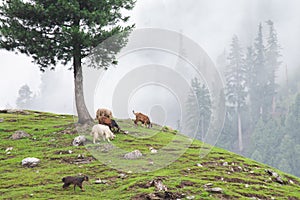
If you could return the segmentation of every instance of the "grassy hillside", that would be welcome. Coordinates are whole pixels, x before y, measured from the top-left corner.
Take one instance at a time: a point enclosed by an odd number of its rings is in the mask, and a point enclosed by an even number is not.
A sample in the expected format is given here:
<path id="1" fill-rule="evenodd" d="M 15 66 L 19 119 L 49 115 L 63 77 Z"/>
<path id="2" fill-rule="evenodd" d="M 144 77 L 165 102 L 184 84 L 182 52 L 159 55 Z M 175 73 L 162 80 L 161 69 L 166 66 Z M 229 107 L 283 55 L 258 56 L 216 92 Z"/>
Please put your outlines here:
<path id="1" fill-rule="evenodd" d="M 267 166 L 215 147 L 211 149 L 210 153 L 203 158 L 199 158 L 199 147 L 210 149 L 211 147 L 198 141 L 194 141 L 183 155 L 173 162 L 171 157 L 161 152 L 170 152 L 174 155 L 180 151 L 180 147 L 188 146 L 190 139 L 170 131 L 160 131 L 161 127 L 155 126 L 152 130 L 140 127 L 136 128 L 131 120 L 117 120 L 122 129 L 127 130 L 129 134 L 118 134 L 112 144 L 122 150 L 104 150 L 99 147 L 110 147 L 107 143 L 102 142 L 98 145 L 91 144 L 91 137 L 87 136 L 89 140 L 86 146 L 74 147 L 71 143 L 81 130 L 75 128 L 73 116 L 28 111 L 24 113 L 0 113 L 0 163 L 0 191 L 1 199 L 102 199 L 106 200 L 117 199 L 162 199 L 167 196 L 171 199 L 262 199 L 300 199 L 300 179 Z M 75 193 L 71 187 L 63 191 L 61 180 L 63 176 L 84 174 L 89 176 L 90 182 L 84 182 L 86 192 L 81 192 L 77 187 Z M 21 160 L 27 157 L 35 157 L 41 159 L 41 163 L 33 168 L 26 168 L 21 165 Z M 134 160 L 124 160 L 122 154 L 136 149 L 141 150 L 144 159 Z M 168 188 L 168 192 L 158 191 L 149 182 L 160 178 L 163 184 Z M 18 130 L 23 130 L 32 136 L 13 141 L 9 137 Z M 265 170 L 267 169 L 275 171 L 282 177 L 284 184 L 277 183 Z M 210 187 L 222 187 L 223 193 L 214 193 L 205 190 Z M 150 153 L 149 146 L 159 150 L 155 155 Z M 97 178 L 104 180 L 102 184 L 93 184 Z M 13 147 L 9 154 L 5 151 L 8 147 Z"/>

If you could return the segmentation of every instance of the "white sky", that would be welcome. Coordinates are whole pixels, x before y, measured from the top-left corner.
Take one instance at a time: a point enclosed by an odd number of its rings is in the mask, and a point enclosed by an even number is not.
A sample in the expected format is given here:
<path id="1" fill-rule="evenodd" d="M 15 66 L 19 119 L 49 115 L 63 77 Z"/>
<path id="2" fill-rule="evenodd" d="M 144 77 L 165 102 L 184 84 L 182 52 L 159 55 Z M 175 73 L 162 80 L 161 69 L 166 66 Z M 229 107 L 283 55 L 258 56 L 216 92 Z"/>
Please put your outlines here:
<path id="1" fill-rule="evenodd" d="M 135 23 L 137 28 L 147 28 L 149 27 L 162 28 L 181 32 L 195 41 L 206 51 L 213 61 L 223 52 L 225 47 L 227 50 L 233 34 L 237 34 L 244 47 L 250 44 L 256 36 L 258 22 L 264 22 L 269 19 L 273 20 L 278 34 L 278 38 L 281 45 L 284 63 L 290 68 L 300 67 L 299 55 L 300 39 L 300 0 L 233 0 L 176 0 L 137 0 L 136 6 L 132 12 L 132 16 L 131 21 Z M 11 52 L 0 50 L 1 63 L 0 68 L 0 109 L 9 104 L 14 108 L 19 88 L 27 83 L 33 92 L 39 92 L 40 77 L 41 73 L 38 67 L 32 63 L 30 58 L 20 54 L 17 55 Z M 56 86 L 58 90 L 73 90 L 69 85 L 73 85 L 72 72 L 68 71 L 66 66 L 66 70 L 59 70 L 63 77 L 70 77 L 62 80 L 67 83 L 60 87 Z"/>

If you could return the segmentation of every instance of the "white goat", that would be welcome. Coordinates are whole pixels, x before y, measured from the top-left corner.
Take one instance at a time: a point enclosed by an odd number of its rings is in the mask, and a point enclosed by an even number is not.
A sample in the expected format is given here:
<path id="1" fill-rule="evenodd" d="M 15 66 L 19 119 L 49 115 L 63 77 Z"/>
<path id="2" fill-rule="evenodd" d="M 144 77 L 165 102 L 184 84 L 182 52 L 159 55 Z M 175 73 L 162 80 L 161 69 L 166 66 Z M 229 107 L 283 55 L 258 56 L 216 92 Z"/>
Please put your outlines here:
<path id="1" fill-rule="evenodd" d="M 96 124 L 98 125 L 94 125 L 92 129 L 91 135 L 93 136 L 93 143 L 95 144 L 97 139 L 99 139 L 100 135 L 105 142 L 106 139 L 109 143 L 110 141 L 110 139 L 114 139 L 115 136 L 111 131 L 108 126 L 100 124 Z"/>

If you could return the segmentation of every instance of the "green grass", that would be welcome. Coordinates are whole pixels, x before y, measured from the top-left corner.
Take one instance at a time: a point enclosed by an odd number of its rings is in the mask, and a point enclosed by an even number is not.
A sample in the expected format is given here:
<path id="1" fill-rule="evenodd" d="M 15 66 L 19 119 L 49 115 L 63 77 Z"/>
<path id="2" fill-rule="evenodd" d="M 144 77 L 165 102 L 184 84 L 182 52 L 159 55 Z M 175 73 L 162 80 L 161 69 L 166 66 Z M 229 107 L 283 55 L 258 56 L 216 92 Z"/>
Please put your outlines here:
<path id="1" fill-rule="evenodd" d="M 30 111 L 28 115 L 16 114 L 0 114 L 4 121 L 0 123 L 0 191 L 1 199 L 102 199 L 106 200 L 133 199 L 138 196 L 154 193 L 159 194 L 154 187 L 146 187 L 147 183 L 154 179 L 161 178 L 167 187 L 169 192 L 186 196 L 195 196 L 195 199 L 247 199 L 254 197 L 261 199 L 300 199 L 300 179 L 267 166 L 216 147 L 212 147 L 199 141 L 192 141 L 188 138 L 173 131 L 161 131 L 163 127 L 155 126 L 151 129 L 140 127 L 135 127 L 131 120 L 117 120 L 122 129 L 129 131 L 128 135 L 118 133 L 112 143 L 114 148 L 107 151 L 102 150 L 108 146 L 108 142 L 101 142 L 97 145 L 91 144 L 90 128 L 76 129 L 75 122 L 76 118 L 72 116 Z M 71 187 L 66 190 L 62 189 L 62 177 L 69 175 L 77 175 L 86 173 L 90 178 L 89 183 L 84 183 L 86 191 L 82 193 L 77 187 L 75 193 Z M 27 157 L 37 157 L 42 161 L 36 168 L 25 168 L 21 166 L 21 160 Z M 73 147 L 71 142 L 79 133 L 86 135 L 89 140 L 87 146 Z M 123 154 L 136 149 L 142 151 L 143 157 L 137 160 L 123 160 Z M 282 185 L 271 180 L 265 169 L 271 169 L 277 172 L 286 183 Z M 16 130 L 23 130 L 32 136 L 18 140 L 8 139 Z M 206 191 L 203 186 L 208 183 L 212 183 L 214 187 L 220 187 L 225 191 L 221 194 L 214 194 Z M 211 150 L 203 159 L 199 157 L 201 148 Z M 89 163 L 79 163 L 78 154 L 84 155 Z M 97 178 L 108 181 L 106 184 L 93 184 Z M 149 147 L 158 148 L 159 154 L 150 154 Z M 7 147 L 13 147 L 12 153 L 7 155 L 5 151 Z M 121 173 L 126 174 L 126 178 L 120 178 Z M 223 162 L 229 163 L 224 167 Z M 201 163 L 202 167 L 196 166 Z M 72 150 L 71 154 L 66 152 Z"/>

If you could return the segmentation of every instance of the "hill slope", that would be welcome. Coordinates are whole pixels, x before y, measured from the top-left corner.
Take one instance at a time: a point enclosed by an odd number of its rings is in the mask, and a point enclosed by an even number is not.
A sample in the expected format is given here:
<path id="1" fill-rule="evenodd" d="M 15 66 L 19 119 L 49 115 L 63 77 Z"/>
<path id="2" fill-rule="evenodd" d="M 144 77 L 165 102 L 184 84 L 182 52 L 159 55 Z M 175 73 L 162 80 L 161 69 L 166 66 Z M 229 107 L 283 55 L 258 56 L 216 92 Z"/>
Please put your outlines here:
<path id="1" fill-rule="evenodd" d="M 134 127 L 131 120 L 118 120 L 119 124 L 124 130 L 128 130 L 129 134 L 118 134 L 112 144 L 122 151 L 99 150 L 100 147 L 110 147 L 108 143 L 102 142 L 98 145 L 90 144 L 90 135 L 86 146 L 72 146 L 72 141 L 82 129 L 75 128 L 73 116 L 27 111 L 26 112 L 0 113 L 0 181 L 0 194 L 3 199 L 98 199 L 229 199 L 251 198 L 262 199 L 300 199 L 300 179 L 267 166 L 215 147 L 211 147 L 198 141 L 194 141 L 189 145 L 189 139 L 172 131 L 160 131 L 161 127 L 155 126 L 152 130 L 140 127 Z M 86 191 L 82 193 L 77 187 L 75 193 L 71 187 L 63 191 L 61 178 L 68 175 L 77 175 L 81 173 L 88 175 L 90 179 L 89 183 L 84 183 Z M 38 157 L 42 162 L 34 168 L 26 168 L 21 165 L 21 160 L 27 157 Z M 141 150 L 144 159 L 132 160 L 125 160 L 121 155 L 136 149 Z M 28 133 L 31 137 L 14 140 L 9 137 L 19 129 Z M 267 169 L 277 172 L 281 176 L 283 184 L 279 183 L 265 171 Z M 154 180 L 168 188 L 167 192 L 157 190 L 154 184 L 150 184 Z M 212 150 L 203 158 L 199 158 L 199 151 L 200 147 Z M 177 154 L 181 147 L 189 147 L 179 158 L 170 156 Z M 212 188 L 222 188 L 222 193 L 207 191 Z M 155 155 L 150 153 L 149 146 L 159 150 Z M 94 184 L 96 179 L 101 179 L 103 184 Z M 165 154 L 168 150 L 172 154 Z M 6 149 L 13 146 L 12 150 Z"/>

